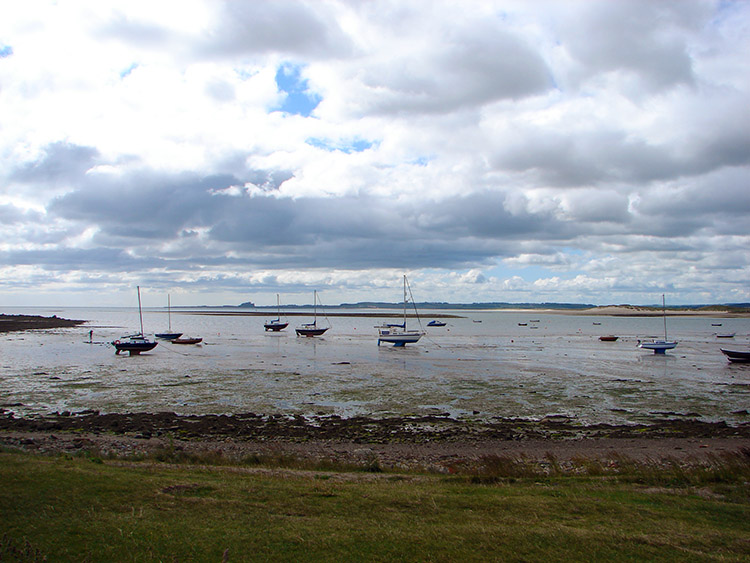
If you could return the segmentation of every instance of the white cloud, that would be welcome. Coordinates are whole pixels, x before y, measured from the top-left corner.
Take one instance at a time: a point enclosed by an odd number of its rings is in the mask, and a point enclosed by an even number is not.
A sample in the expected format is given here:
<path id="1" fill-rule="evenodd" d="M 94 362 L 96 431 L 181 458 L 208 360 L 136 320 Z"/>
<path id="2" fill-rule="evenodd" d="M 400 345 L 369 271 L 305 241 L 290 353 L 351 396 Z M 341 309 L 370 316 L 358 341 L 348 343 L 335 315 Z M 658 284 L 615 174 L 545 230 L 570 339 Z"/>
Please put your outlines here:
<path id="1" fill-rule="evenodd" d="M 102 284 L 114 296 L 117 285 L 143 279 L 158 286 L 180 286 L 228 301 L 254 287 L 269 302 L 280 289 L 302 297 L 313 284 L 337 301 L 372 296 L 388 300 L 399 271 L 409 270 L 428 300 L 650 301 L 658 286 L 670 286 L 677 300 L 734 301 L 747 294 L 750 160 L 748 4 L 697 0 L 678 3 L 585 1 L 529 3 L 503 0 L 469 4 L 449 0 L 363 3 L 287 0 L 275 2 L 34 2 L 8 4 L 0 24 L 0 73 L 3 134 L 0 140 L 1 269 L 8 274 L 0 293 L 33 300 L 30 282 L 56 298 Z M 276 111 L 286 95 L 275 84 L 279 67 L 288 63 L 299 69 L 308 89 L 322 100 L 309 117 Z"/>

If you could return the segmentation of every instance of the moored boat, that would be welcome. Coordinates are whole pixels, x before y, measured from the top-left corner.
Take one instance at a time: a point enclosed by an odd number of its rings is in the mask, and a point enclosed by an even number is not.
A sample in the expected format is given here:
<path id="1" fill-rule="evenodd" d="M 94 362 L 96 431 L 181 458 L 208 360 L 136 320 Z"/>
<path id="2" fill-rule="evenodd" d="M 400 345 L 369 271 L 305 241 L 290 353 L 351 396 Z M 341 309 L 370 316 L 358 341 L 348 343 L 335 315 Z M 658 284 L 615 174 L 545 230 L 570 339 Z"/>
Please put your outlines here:
<path id="1" fill-rule="evenodd" d="M 116 350 L 116 356 L 123 352 L 128 352 L 131 356 L 138 355 L 142 352 L 150 351 L 157 346 L 157 343 L 146 338 L 143 333 L 143 324 L 140 291 L 139 285 L 137 287 L 140 324 L 141 332 L 136 334 L 130 335 L 114 341 L 112 343 Z"/>
<path id="2" fill-rule="evenodd" d="M 424 331 L 409 330 L 407 327 L 406 312 L 406 307 L 408 299 L 407 289 L 408 285 L 406 275 L 403 278 L 404 289 L 403 308 L 403 323 L 399 325 L 397 324 L 385 324 L 378 327 L 378 347 L 382 342 L 391 343 L 396 347 L 403 347 L 409 343 L 417 343 L 425 333 Z"/>
<path id="3" fill-rule="evenodd" d="M 295 328 L 295 331 L 298 336 L 313 337 L 320 336 L 326 332 L 330 327 L 330 322 L 328 327 L 321 327 L 317 325 L 317 305 L 318 303 L 317 292 L 315 289 L 314 294 L 314 319 L 312 323 L 305 323 Z"/>
<path id="4" fill-rule="evenodd" d="M 176 338 L 171 341 L 174 344 L 197 344 L 202 342 L 202 338 L 187 337 L 185 338 Z"/>
<path id="5" fill-rule="evenodd" d="M 614 335 L 604 335 L 599 337 L 599 340 L 608 342 L 617 341 L 619 337 Z"/>
<path id="6" fill-rule="evenodd" d="M 166 340 L 172 340 L 180 337 L 184 333 L 178 332 L 172 332 L 171 323 L 171 298 L 168 293 L 168 332 L 160 333 L 156 333 L 154 337 Z"/>
<path id="7" fill-rule="evenodd" d="M 721 352 L 726 355 L 730 362 L 750 362 L 750 351 L 741 351 L 729 350 L 721 348 Z"/>
<path id="8" fill-rule="evenodd" d="M 122 352 L 127 352 L 131 355 L 138 355 L 142 352 L 146 352 L 151 350 L 156 347 L 158 343 L 149 340 L 140 334 L 136 334 L 125 337 L 127 340 L 122 340 L 118 339 L 111 343 L 116 347 L 116 354 L 118 355 Z"/>
<path id="9" fill-rule="evenodd" d="M 675 341 L 669 341 L 667 337 L 667 323 L 666 318 L 665 297 L 663 293 L 663 308 L 664 330 L 664 340 L 655 340 L 648 342 L 643 342 L 638 339 L 638 348 L 653 350 L 655 354 L 665 354 L 666 350 L 674 349 L 679 344 Z"/>
<path id="10" fill-rule="evenodd" d="M 446 326 L 445 322 L 435 320 L 431 320 L 431 321 L 427 323 L 427 326 L 432 327 L 441 327 Z"/>
<path id="11" fill-rule="evenodd" d="M 286 328 L 289 323 L 281 320 L 280 315 L 280 305 L 279 296 L 277 293 L 277 318 L 271 320 L 264 323 L 264 327 L 265 331 L 269 331 L 276 332 L 280 331 Z"/>

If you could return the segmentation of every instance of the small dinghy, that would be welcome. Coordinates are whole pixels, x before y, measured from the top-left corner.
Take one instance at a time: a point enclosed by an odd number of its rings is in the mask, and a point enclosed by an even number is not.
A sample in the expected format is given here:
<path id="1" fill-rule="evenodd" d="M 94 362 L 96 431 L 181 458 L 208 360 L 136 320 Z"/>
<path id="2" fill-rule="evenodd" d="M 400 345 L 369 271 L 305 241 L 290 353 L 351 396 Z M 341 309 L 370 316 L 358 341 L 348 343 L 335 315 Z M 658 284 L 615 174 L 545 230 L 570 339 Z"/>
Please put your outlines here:
<path id="1" fill-rule="evenodd" d="M 197 344 L 202 342 L 202 338 L 193 338 L 188 337 L 184 338 L 177 338 L 170 340 L 174 344 Z"/>

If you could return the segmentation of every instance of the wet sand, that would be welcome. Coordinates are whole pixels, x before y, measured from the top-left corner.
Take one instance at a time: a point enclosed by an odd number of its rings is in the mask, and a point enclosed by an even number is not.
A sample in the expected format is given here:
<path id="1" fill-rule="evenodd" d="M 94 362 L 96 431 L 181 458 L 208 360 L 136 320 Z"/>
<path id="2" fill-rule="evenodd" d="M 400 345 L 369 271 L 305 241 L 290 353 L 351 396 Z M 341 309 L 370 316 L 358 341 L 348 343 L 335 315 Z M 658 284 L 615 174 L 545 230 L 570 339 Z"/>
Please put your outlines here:
<path id="1" fill-rule="evenodd" d="M 543 462 L 552 456 L 561 461 L 581 458 L 605 460 L 623 457 L 639 460 L 705 460 L 724 453 L 750 453 L 750 421 L 731 426 L 723 422 L 703 422 L 675 413 L 663 413 L 668 419 L 648 424 L 630 425 L 602 424 L 583 426 L 565 417 L 549 417 L 540 421 L 499 417 L 488 421 L 455 419 L 445 415 L 381 418 L 324 415 L 311 417 L 253 414 L 181 416 L 173 413 L 136 413 L 102 414 L 95 411 L 67 412 L 17 418 L 11 411 L 15 404 L 0 405 L 0 444 L 38 452 L 64 452 L 93 451 L 123 457 L 169 449 L 186 452 L 215 454 L 239 461 L 250 456 L 286 456 L 313 461 L 332 460 L 341 463 L 368 463 L 376 460 L 382 467 L 426 469 L 444 471 L 457 464 L 471 463 L 489 455 Z M 86 321 L 23 315 L 0 315 L 0 332 L 78 326 Z M 741 419 L 749 415 L 743 410 Z"/>

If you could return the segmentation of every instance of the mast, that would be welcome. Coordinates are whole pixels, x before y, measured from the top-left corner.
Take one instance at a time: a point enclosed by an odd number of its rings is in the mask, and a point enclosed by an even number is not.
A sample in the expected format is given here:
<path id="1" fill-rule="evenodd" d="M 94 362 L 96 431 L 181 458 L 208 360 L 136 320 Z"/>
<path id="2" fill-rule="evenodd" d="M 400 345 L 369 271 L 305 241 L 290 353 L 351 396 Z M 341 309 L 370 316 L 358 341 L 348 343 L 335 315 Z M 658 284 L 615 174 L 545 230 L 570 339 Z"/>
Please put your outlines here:
<path id="1" fill-rule="evenodd" d="M 277 294 L 277 320 L 281 321 L 280 320 L 280 297 L 278 293 Z"/>
<path id="2" fill-rule="evenodd" d="M 170 294 L 168 294 L 168 330 L 171 334 L 172 329 L 171 328 L 171 301 Z"/>
<path id="3" fill-rule="evenodd" d="M 667 342 L 667 325 L 666 318 L 665 301 L 665 297 L 663 293 L 663 311 L 664 331 L 664 341 Z"/>
<path id="4" fill-rule="evenodd" d="M 314 325 L 317 326 L 317 290 L 314 290 Z"/>
<path id="5" fill-rule="evenodd" d="M 403 299 L 403 319 L 404 331 L 406 331 L 406 303 L 407 299 L 406 284 L 406 276 L 404 273 L 403 280 L 404 286 L 403 290 L 404 294 Z"/>
<path id="6" fill-rule="evenodd" d="M 140 290 L 139 286 L 137 286 L 138 299 L 139 307 L 140 327 L 141 329 L 141 336 L 144 336 L 142 313 L 141 301 Z"/>

